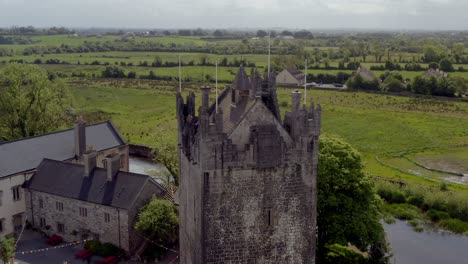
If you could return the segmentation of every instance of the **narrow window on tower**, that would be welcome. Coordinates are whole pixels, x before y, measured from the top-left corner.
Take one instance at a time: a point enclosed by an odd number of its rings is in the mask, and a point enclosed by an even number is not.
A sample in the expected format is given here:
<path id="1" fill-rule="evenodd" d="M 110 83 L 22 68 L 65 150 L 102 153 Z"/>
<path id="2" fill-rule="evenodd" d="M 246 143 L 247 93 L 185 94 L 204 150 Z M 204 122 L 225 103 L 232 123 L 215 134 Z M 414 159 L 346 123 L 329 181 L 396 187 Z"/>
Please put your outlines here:
<path id="1" fill-rule="evenodd" d="M 209 172 L 204 172 L 204 183 L 205 187 L 208 187 L 209 185 Z"/>
<path id="2" fill-rule="evenodd" d="M 268 210 L 267 213 L 267 225 L 270 226 L 271 226 L 271 210 Z"/>

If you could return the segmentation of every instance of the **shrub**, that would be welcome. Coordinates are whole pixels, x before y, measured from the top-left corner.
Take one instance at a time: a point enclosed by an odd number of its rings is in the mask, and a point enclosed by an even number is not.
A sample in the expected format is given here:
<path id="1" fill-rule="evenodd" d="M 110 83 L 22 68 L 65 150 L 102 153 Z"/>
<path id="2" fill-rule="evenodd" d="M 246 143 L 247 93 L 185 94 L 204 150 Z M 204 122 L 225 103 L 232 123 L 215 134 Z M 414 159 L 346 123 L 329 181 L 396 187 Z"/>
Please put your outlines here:
<path id="1" fill-rule="evenodd" d="M 414 205 L 418 207 L 422 207 L 422 206 L 424 202 L 424 198 L 419 196 L 409 196 L 407 200 L 408 203 Z"/>
<path id="2" fill-rule="evenodd" d="M 288 106 L 288 102 L 286 101 L 282 101 L 280 104 L 281 107 L 287 107 Z"/>
<path id="3" fill-rule="evenodd" d="M 120 251 L 122 251 L 116 246 L 111 243 L 103 243 L 100 248 L 99 255 L 104 256 L 102 257 L 116 256 L 120 255 Z"/>
<path id="4" fill-rule="evenodd" d="M 468 222 L 465 222 L 458 219 L 444 219 L 439 222 L 439 226 L 443 227 L 453 232 L 458 233 L 463 233 L 468 231 Z"/>
<path id="5" fill-rule="evenodd" d="M 443 219 L 447 219 L 450 218 L 449 214 L 445 212 L 440 211 L 432 209 L 428 211 L 427 211 L 426 215 L 432 220 L 430 221 L 437 222 Z"/>
<path id="6" fill-rule="evenodd" d="M 96 254 L 100 253 L 101 249 L 101 245 L 100 241 L 96 240 L 90 240 L 85 243 L 84 248 L 89 250 L 95 254 Z"/>

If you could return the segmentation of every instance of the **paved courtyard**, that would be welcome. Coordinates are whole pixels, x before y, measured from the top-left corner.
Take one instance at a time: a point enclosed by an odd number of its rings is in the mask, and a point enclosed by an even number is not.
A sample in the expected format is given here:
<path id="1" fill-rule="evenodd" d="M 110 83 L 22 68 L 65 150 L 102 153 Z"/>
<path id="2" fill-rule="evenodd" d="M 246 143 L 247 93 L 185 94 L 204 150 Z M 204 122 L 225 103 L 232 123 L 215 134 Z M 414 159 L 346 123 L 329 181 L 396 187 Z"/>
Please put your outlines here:
<path id="1" fill-rule="evenodd" d="M 60 248 L 52 249 L 50 245 L 47 245 L 46 238 L 35 232 L 26 229 L 17 245 L 17 252 L 21 252 L 35 250 L 49 249 L 44 251 L 29 253 L 17 253 L 15 259 L 15 263 L 22 264 L 61 264 L 65 263 L 70 264 L 84 264 L 89 262 L 86 261 L 75 259 L 75 254 L 83 250 L 83 244 L 74 245 Z M 179 259 L 176 259 L 174 254 L 169 254 L 165 259 L 157 263 L 177 264 Z M 90 261 L 92 264 L 98 263 L 104 258 L 97 256 L 93 256 Z M 142 262 L 132 261 L 121 261 L 122 264 L 136 264 Z M 69 244 L 67 242 L 61 245 Z"/>

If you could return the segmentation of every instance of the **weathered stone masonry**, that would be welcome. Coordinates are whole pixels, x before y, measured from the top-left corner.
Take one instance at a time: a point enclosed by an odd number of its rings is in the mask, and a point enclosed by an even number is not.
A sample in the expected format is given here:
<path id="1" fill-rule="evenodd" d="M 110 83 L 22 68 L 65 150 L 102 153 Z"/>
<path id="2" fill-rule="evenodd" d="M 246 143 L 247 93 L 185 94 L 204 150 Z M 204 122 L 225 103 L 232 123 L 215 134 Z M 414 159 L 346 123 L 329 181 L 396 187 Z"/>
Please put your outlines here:
<path id="1" fill-rule="evenodd" d="M 194 93 L 189 94 L 185 103 L 179 94 L 177 100 L 177 109 L 179 128 L 180 187 L 179 191 L 180 211 L 180 263 L 314 263 L 316 242 L 316 215 L 318 138 L 320 131 L 320 107 L 300 107 L 301 93 L 295 91 L 292 95 L 292 111 L 286 113 L 283 123 L 280 118 L 274 76 L 262 78 L 254 69 L 249 80 L 242 66 L 234 83 L 222 93 L 218 99 L 219 109 L 208 105 L 210 90 L 202 87 L 202 104 L 196 117 Z"/>

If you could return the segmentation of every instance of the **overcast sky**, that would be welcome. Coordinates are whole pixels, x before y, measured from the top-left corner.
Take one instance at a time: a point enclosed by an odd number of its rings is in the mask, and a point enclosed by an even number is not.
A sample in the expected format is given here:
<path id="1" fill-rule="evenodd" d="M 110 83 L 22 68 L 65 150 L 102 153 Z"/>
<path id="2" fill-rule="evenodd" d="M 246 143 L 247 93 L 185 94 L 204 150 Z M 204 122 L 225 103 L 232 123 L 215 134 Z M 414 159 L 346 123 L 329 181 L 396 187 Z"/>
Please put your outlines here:
<path id="1" fill-rule="evenodd" d="M 318 29 L 348 28 L 379 29 L 416 29 L 435 30 L 444 29 L 464 30 L 468 29 L 468 0 L 0 0 L 0 27 L 33 25 L 39 27 L 57 26 L 76 27 L 171 28 L 271 28 L 276 27 Z"/>

